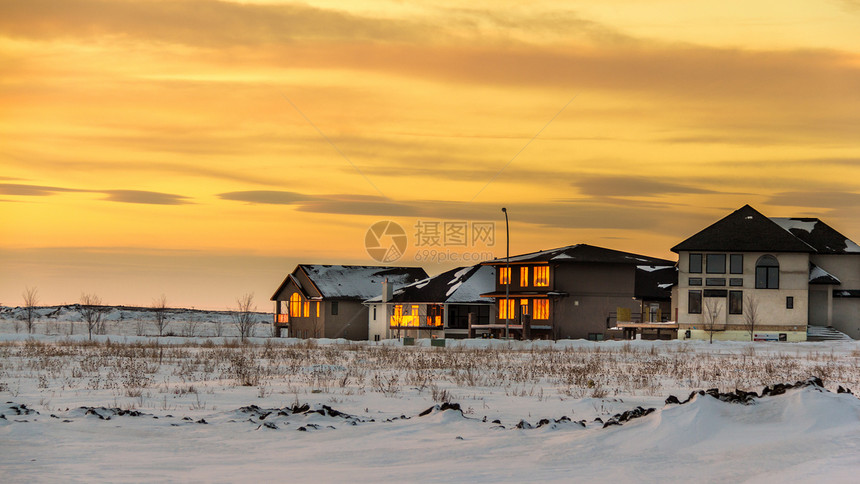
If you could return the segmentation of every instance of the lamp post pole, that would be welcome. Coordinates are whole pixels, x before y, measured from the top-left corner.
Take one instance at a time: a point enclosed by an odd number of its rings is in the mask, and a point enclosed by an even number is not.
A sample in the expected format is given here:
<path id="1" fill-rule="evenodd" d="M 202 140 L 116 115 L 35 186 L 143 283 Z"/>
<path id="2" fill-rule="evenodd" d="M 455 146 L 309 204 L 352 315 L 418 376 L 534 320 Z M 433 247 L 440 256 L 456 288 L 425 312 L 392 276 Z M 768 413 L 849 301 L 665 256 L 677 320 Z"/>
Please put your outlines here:
<path id="1" fill-rule="evenodd" d="M 509 288 L 511 275 L 510 266 L 509 243 L 509 227 L 507 210 L 504 206 L 501 211 L 505 214 L 506 228 L 506 273 L 505 298 L 504 302 L 505 308 L 505 338 L 509 339 L 509 325 L 511 305 L 509 303 Z"/>

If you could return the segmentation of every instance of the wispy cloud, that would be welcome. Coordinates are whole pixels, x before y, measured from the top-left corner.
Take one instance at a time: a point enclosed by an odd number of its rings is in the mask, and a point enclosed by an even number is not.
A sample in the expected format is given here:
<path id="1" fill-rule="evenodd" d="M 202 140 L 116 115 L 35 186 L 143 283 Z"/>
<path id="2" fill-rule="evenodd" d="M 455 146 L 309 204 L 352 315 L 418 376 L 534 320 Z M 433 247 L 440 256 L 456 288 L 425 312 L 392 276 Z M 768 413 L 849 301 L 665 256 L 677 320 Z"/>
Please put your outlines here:
<path id="1" fill-rule="evenodd" d="M 149 191 L 131 190 L 105 190 L 100 192 L 107 195 L 106 200 L 117 202 L 142 204 L 163 205 L 180 205 L 190 203 L 187 197 L 179 195 Z"/>
<path id="2" fill-rule="evenodd" d="M 584 195 L 598 197 L 650 197 L 675 194 L 706 194 L 715 193 L 714 191 L 679 182 L 667 181 L 664 177 L 654 176 L 606 175 L 587 174 L 578 176 L 571 184 L 577 188 Z"/>
<path id="3" fill-rule="evenodd" d="M 188 197 L 173 194 L 150 191 L 132 190 L 107 190 L 87 189 L 15 184 L 0 184 L 0 194 L 34 197 L 42 197 L 55 195 L 61 193 L 98 193 L 106 195 L 104 200 L 127 203 L 162 205 L 177 205 L 190 203 Z"/>

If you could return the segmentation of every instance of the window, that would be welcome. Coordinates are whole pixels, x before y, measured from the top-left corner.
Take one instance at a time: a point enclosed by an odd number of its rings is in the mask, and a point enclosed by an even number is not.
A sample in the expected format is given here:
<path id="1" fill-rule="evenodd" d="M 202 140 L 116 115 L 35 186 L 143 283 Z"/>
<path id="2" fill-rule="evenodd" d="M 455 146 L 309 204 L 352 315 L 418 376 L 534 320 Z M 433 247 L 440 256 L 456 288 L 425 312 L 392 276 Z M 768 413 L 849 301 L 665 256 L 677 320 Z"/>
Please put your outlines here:
<path id="1" fill-rule="evenodd" d="M 703 291 L 703 298 L 726 298 L 728 295 L 728 291 L 724 289 L 707 289 Z"/>
<path id="2" fill-rule="evenodd" d="M 514 307 L 515 299 L 499 299 L 499 319 L 513 319 Z"/>
<path id="3" fill-rule="evenodd" d="M 374 321 L 377 320 L 377 308 L 375 305 L 373 308 L 373 314 L 372 318 Z M 319 303 L 317 303 L 317 315 L 319 315 Z"/>
<path id="4" fill-rule="evenodd" d="M 726 279 L 724 278 L 706 278 L 706 286 L 725 286 L 726 284 Z"/>
<path id="5" fill-rule="evenodd" d="M 393 314 L 391 320 L 392 318 L 392 325 L 398 325 L 401 323 L 403 314 L 403 306 L 401 305 L 395 305 Z"/>
<path id="6" fill-rule="evenodd" d="M 691 286 L 701 286 L 702 284 L 702 278 L 698 277 L 694 278 L 689 278 L 688 283 Z"/>
<path id="7" fill-rule="evenodd" d="M 724 274 L 726 269 L 726 254 L 707 254 L 706 263 L 706 272 L 710 274 Z"/>
<path id="8" fill-rule="evenodd" d="M 770 255 L 765 255 L 760 257 L 756 263 L 756 278 L 755 287 L 758 289 L 779 289 L 779 264 L 776 258 Z"/>
<path id="9" fill-rule="evenodd" d="M 304 303 L 304 307 L 303 316 L 305 317 L 309 317 L 310 313 L 310 305 L 309 301 L 305 301 Z"/>
<path id="10" fill-rule="evenodd" d="M 332 301 L 331 304 L 331 314 L 334 315 L 338 315 L 339 309 L 338 305 L 338 301 Z"/>
<path id="11" fill-rule="evenodd" d="M 689 291 L 688 296 L 688 314 L 702 314 L 702 292 L 698 290 L 695 291 Z"/>
<path id="12" fill-rule="evenodd" d="M 527 287 L 529 284 L 528 271 L 528 267 L 521 267 L 520 270 L 520 286 L 523 287 Z"/>
<path id="13" fill-rule="evenodd" d="M 316 303 L 316 317 L 320 317 L 320 303 L 318 300 Z M 375 306 L 374 308 L 374 315 L 375 313 Z M 375 320 L 375 315 L 374 318 Z"/>
<path id="14" fill-rule="evenodd" d="M 743 286 L 743 278 L 730 278 L 729 282 L 730 286 L 734 286 L 739 287 Z"/>
<path id="15" fill-rule="evenodd" d="M 743 291 L 729 291 L 729 314 L 743 314 Z"/>
<path id="16" fill-rule="evenodd" d="M 504 285 L 505 284 L 509 284 L 510 282 L 510 268 L 508 267 L 500 267 L 499 278 L 499 283 Z"/>
<path id="17" fill-rule="evenodd" d="M 533 319 L 540 320 L 549 320 L 549 299 L 534 299 L 534 315 Z"/>
<path id="18" fill-rule="evenodd" d="M 689 268 L 688 273 L 702 273 L 702 254 L 695 253 L 691 253 L 689 256 Z"/>
<path id="19" fill-rule="evenodd" d="M 301 296 L 297 293 L 293 293 L 290 298 L 289 307 L 289 313 L 291 317 L 301 317 Z"/>
<path id="20" fill-rule="evenodd" d="M 521 299 L 520 302 L 520 314 L 523 315 L 528 315 L 529 313 L 529 300 L 527 299 Z"/>
<path id="21" fill-rule="evenodd" d="M 786 309 L 793 309 L 794 307 L 794 298 L 791 296 L 787 296 L 786 299 Z"/>
<path id="22" fill-rule="evenodd" d="M 730 254 L 730 274 L 743 274 L 743 254 Z"/>
<path id="23" fill-rule="evenodd" d="M 549 286 L 549 266 L 539 266 L 534 268 L 534 286 Z"/>

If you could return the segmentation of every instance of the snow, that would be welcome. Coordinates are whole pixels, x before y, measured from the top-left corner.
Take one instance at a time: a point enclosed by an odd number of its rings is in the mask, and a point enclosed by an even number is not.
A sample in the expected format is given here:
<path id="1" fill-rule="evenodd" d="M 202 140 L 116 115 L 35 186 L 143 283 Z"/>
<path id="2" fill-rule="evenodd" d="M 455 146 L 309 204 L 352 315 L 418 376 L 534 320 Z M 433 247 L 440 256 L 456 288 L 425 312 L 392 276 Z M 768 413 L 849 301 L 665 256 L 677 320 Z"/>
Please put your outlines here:
<path id="1" fill-rule="evenodd" d="M 854 253 L 860 253 L 860 245 L 857 244 L 851 240 L 846 238 L 845 243 L 846 247 L 844 250 L 845 252 Z"/>
<path id="2" fill-rule="evenodd" d="M 636 268 L 643 271 L 648 272 L 653 272 L 661 270 L 672 269 L 675 267 L 673 266 L 655 266 L 641 265 L 637 265 Z"/>
<path id="3" fill-rule="evenodd" d="M 828 272 L 816 265 L 812 265 L 812 267 L 810 271 L 809 280 L 811 282 L 819 278 L 832 279 L 836 281 L 836 283 L 840 283 L 839 279 L 834 276 Z"/>
<path id="4" fill-rule="evenodd" d="M 0 479 L 4 482 L 276 481 L 305 482 L 673 482 L 694 480 L 744 482 L 855 482 L 860 468 L 860 401 L 855 395 L 835 393 L 838 386 L 860 387 L 860 342 L 777 343 L 666 341 L 556 341 L 448 340 L 448 348 L 434 348 L 426 338 L 407 348 L 395 340 L 368 342 L 253 338 L 249 346 L 238 345 L 234 338 L 136 336 L 121 326 L 134 324 L 125 319 L 107 327 L 113 334 L 96 336 L 97 344 L 85 344 L 83 334 L 66 335 L 67 321 L 52 321 L 58 331 L 46 335 L 41 325 L 33 336 L 16 333 L 5 309 L 0 314 L 0 433 Z M 684 399 L 694 389 L 761 391 L 763 385 L 804 380 L 816 372 L 825 372 L 825 388 L 803 387 L 741 405 L 699 395 L 683 405 L 663 403 L 670 394 Z M 606 428 L 597 420 L 639 407 L 655 409 L 651 414 Z M 260 380 L 249 386 L 239 384 L 237 368 L 258 368 Z M 438 408 L 442 391 L 463 411 Z"/>
<path id="5" fill-rule="evenodd" d="M 792 218 L 773 217 L 769 219 L 776 223 L 785 230 L 790 232 L 793 229 L 802 230 L 811 233 L 818 222 L 818 220 L 805 221 L 800 219 Z"/>
<path id="6" fill-rule="evenodd" d="M 414 282 L 413 277 L 405 271 L 398 274 L 386 272 L 399 269 L 395 267 L 369 266 L 317 265 L 301 265 L 315 285 L 326 298 L 358 298 L 364 300 L 372 298 L 379 295 L 382 281 L 387 278 L 391 284 L 395 287 Z"/>
<path id="7" fill-rule="evenodd" d="M 467 280 L 459 282 L 446 292 L 447 300 L 448 303 L 471 303 L 492 301 L 484 298 L 479 295 L 492 291 L 495 287 L 494 268 L 491 266 L 479 266 L 477 269 Z M 458 271 L 458 277 L 462 277 L 467 274 L 462 271 Z"/>

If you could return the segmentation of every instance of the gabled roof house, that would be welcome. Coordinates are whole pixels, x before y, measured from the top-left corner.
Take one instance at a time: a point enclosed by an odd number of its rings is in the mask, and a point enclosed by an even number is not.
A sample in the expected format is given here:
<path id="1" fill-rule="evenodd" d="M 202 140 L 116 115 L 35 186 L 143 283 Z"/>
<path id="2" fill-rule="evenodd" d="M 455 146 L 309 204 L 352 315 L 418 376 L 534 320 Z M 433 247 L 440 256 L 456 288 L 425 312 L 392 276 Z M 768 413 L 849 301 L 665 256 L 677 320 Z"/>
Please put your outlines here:
<path id="1" fill-rule="evenodd" d="M 495 288 L 481 296 L 494 299 L 497 316 L 494 322 L 472 328 L 475 333 L 486 332 L 501 336 L 507 331 L 511 336 L 519 338 L 584 338 L 599 340 L 606 338 L 620 313 L 630 316 L 621 319 L 641 321 L 652 316 L 661 320 L 670 316 L 670 289 L 675 280 L 674 262 L 667 260 L 583 244 L 578 244 L 559 248 L 495 259 L 482 264 L 496 268 Z M 643 311 L 644 300 L 648 301 L 648 311 Z M 651 303 L 657 304 L 652 312 Z"/>
<path id="2" fill-rule="evenodd" d="M 469 267 L 459 267 L 396 289 L 384 284 L 379 295 L 364 302 L 370 308 L 368 321 L 370 338 L 375 340 L 399 337 L 465 338 L 469 336 L 469 320 L 476 324 L 488 324 L 493 321 L 493 301 L 481 297 L 482 293 L 492 290 L 494 286 L 494 267 L 476 265 Z"/>
<path id="3" fill-rule="evenodd" d="M 318 337 L 358 340 L 368 340 L 367 307 L 363 305 L 363 301 L 378 294 L 383 281 L 387 281 L 393 287 L 400 287 L 428 277 L 424 269 L 417 267 L 405 267 L 299 264 L 283 281 L 270 299 L 275 303 L 274 322 L 279 334 L 302 338 Z"/>
<path id="4" fill-rule="evenodd" d="M 860 338 L 860 246 L 817 218 L 768 218 L 750 206 L 746 205 L 671 248 L 679 255 L 678 267 L 679 273 L 675 310 L 681 338 L 748 339 L 803 341 L 807 339 L 808 326 L 832 326 L 854 338 Z"/>

